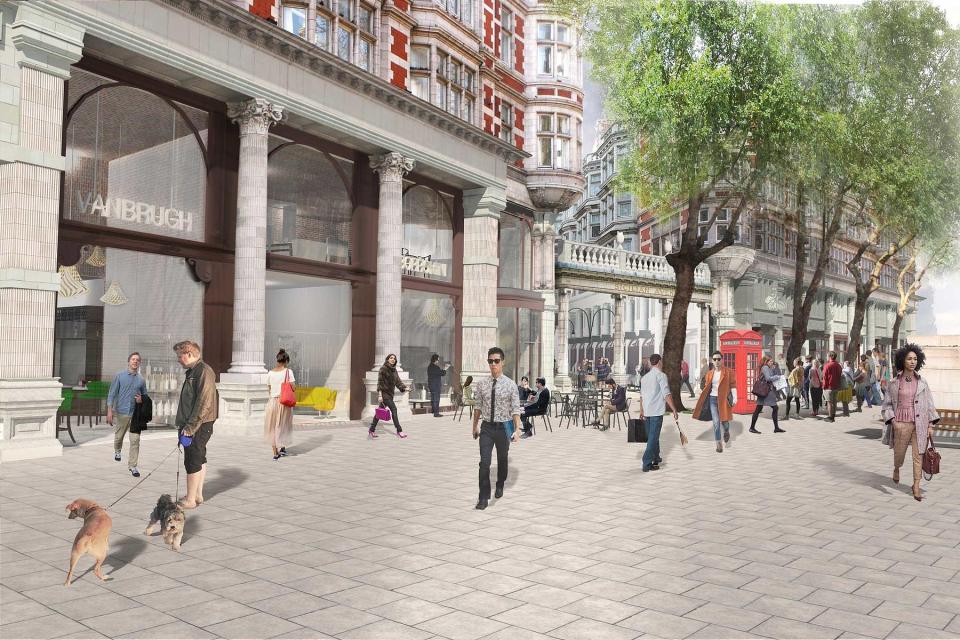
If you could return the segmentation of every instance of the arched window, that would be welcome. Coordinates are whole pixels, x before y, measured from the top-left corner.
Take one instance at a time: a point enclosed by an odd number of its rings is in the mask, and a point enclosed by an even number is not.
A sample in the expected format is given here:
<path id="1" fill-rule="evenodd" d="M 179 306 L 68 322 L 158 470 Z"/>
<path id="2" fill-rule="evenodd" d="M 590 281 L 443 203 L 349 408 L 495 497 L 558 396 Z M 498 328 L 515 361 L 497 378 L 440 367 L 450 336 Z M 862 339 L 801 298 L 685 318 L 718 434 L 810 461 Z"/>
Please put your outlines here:
<path id="1" fill-rule="evenodd" d="M 75 69 L 69 81 L 63 205 L 63 217 L 69 220 L 199 241 L 204 241 L 204 212 L 207 172 L 206 149 L 208 113 L 150 92 Z"/>
<path id="2" fill-rule="evenodd" d="M 352 183 L 353 165 L 351 161 L 302 145 L 272 137 L 268 175 L 268 251 L 319 261 L 350 264 L 352 255 L 351 234 L 353 204 L 349 188 Z"/>
<path id="3" fill-rule="evenodd" d="M 421 185 L 414 185 L 407 189 L 403 198 L 403 228 L 402 263 L 404 275 L 446 281 L 450 281 L 452 277 L 453 239 L 453 226 L 452 217 L 453 197 Z"/>

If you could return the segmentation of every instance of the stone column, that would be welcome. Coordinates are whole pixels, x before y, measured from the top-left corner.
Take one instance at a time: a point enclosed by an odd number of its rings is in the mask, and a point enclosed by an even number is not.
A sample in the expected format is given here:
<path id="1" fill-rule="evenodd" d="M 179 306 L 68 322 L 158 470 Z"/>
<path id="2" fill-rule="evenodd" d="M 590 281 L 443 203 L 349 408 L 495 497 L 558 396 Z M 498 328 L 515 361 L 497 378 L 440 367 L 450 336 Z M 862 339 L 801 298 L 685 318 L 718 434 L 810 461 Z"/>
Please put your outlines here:
<path id="1" fill-rule="evenodd" d="M 624 323 L 625 305 L 626 297 L 622 295 L 613 295 L 614 305 L 613 346 L 613 356 L 612 371 L 615 381 L 619 384 L 625 384 L 627 380 L 625 359 L 624 342 Z"/>
<path id="2" fill-rule="evenodd" d="M 462 375 L 472 375 L 476 377 L 488 374 L 489 370 L 486 364 L 487 350 L 497 344 L 497 292 L 499 260 L 498 255 L 498 232 L 500 213 L 506 206 L 505 188 L 488 187 L 464 191 L 464 264 L 462 342 Z M 515 353 L 507 357 L 516 357 Z"/>
<path id="3" fill-rule="evenodd" d="M 557 289 L 558 299 L 558 307 L 556 331 L 556 348 L 558 371 L 554 384 L 557 391 L 569 391 L 571 387 L 568 339 L 570 294 L 568 289 Z M 579 351 L 576 356 L 579 358 Z"/>
<path id="4" fill-rule="evenodd" d="M 784 350 L 784 338 L 782 324 L 782 316 L 779 316 L 780 319 L 774 329 L 773 353 L 771 355 L 783 368 L 784 362 L 780 360 L 780 355 L 785 355 Z"/>
<path id="5" fill-rule="evenodd" d="M 662 355 L 665 325 L 664 320 L 664 309 L 666 305 L 664 300 L 653 299 L 652 310 L 653 322 L 652 331 L 654 335 L 654 352 Z"/>
<path id="6" fill-rule="evenodd" d="M 232 358 L 228 372 L 221 375 L 219 384 L 220 408 L 217 430 L 233 435 L 256 435 L 262 433 L 265 409 L 269 398 L 264 362 L 268 161 L 268 132 L 270 127 L 283 119 L 282 109 L 262 99 L 254 98 L 228 105 L 228 116 L 240 127 L 234 290 Z"/>
<path id="7" fill-rule="evenodd" d="M 7 7 L 6 17 L 15 9 L 16 17 L 6 28 L 6 38 L 0 30 L 0 216 L 0 462 L 62 455 L 62 446 L 57 437 L 57 410 L 61 403 L 61 383 L 52 376 L 57 292 L 59 288 L 57 255 L 61 176 L 64 166 L 62 147 L 64 82 L 70 75 L 70 65 L 81 59 L 84 30 L 47 14 L 32 2 Z"/>
<path id="8" fill-rule="evenodd" d="M 824 315 L 825 331 L 827 338 L 827 344 L 823 355 L 826 359 L 828 352 L 834 349 L 835 332 L 834 329 L 834 315 L 838 308 L 836 305 L 836 298 L 834 294 L 825 294 L 824 299 Z M 827 362 L 824 359 L 824 364 Z"/>
<path id="9" fill-rule="evenodd" d="M 379 370 L 389 354 L 397 355 L 399 376 L 405 385 L 410 386 L 409 374 L 404 371 L 400 362 L 401 332 L 401 305 L 402 287 L 401 252 L 403 237 L 403 176 L 414 168 L 414 161 L 396 152 L 391 152 L 371 158 L 370 163 L 380 180 L 379 197 L 376 299 L 377 309 L 375 340 L 375 361 L 365 377 L 365 386 L 368 392 L 362 419 L 371 419 L 377 404 L 377 382 Z M 410 416 L 409 392 L 394 396 L 400 419 Z"/>
<path id="10" fill-rule="evenodd" d="M 546 379 L 548 387 L 553 388 L 555 384 L 554 371 L 554 361 L 559 366 L 559 359 L 555 349 L 555 340 L 554 340 L 557 309 L 557 295 L 554 287 L 555 277 L 554 245 L 557 234 L 552 222 L 552 214 L 544 214 L 541 230 L 539 257 L 541 281 L 541 294 L 544 300 L 544 309 L 541 319 L 541 360 L 540 375 Z"/>

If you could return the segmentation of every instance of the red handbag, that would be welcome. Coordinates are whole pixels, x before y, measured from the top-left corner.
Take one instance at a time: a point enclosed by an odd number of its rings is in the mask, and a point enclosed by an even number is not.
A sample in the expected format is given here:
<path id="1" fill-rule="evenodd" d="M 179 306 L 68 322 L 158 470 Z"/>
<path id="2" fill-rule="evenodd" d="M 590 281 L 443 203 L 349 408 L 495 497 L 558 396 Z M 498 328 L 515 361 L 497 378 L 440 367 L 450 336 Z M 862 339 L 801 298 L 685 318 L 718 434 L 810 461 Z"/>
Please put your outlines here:
<path id="1" fill-rule="evenodd" d="M 291 407 L 296 406 L 296 398 L 293 384 L 289 380 L 289 370 L 287 370 L 285 376 L 284 382 L 282 383 L 279 398 L 279 403 L 284 406 Z"/>
<path id="2" fill-rule="evenodd" d="M 934 446 L 932 435 L 928 431 L 928 446 L 922 457 L 922 469 L 925 479 L 929 481 L 936 474 L 940 472 L 939 468 L 940 464 L 941 456 Z"/>

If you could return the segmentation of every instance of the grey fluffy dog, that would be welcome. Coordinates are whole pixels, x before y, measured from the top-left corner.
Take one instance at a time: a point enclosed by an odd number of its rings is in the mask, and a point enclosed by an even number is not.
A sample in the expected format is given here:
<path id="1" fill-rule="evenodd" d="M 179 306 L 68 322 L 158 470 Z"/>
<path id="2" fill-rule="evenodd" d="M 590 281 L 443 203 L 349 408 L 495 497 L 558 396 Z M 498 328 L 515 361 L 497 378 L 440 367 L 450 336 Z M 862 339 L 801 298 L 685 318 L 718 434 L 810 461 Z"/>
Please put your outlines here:
<path id="1" fill-rule="evenodd" d="M 185 512 L 182 506 L 173 500 L 169 494 L 162 494 L 150 516 L 150 520 L 145 530 L 145 535 L 151 535 L 154 525 L 159 521 L 161 525 L 161 533 L 166 544 L 170 544 L 173 549 L 179 551 L 185 524 Z"/>

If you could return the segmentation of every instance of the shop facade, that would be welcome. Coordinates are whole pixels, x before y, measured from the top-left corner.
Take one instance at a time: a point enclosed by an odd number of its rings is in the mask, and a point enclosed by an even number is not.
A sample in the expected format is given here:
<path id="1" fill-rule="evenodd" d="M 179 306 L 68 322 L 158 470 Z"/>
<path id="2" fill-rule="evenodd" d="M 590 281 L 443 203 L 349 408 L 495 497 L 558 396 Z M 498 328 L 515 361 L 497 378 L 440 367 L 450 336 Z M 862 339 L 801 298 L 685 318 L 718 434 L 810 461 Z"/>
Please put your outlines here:
<path id="1" fill-rule="evenodd" d="M 94 395 L 139 351 L 159 422 L 172 423 L 182 375 L 171 346 L 183 338 L 196 340 L 219 376 L 221 408 L 218 430 L 240 434 L 260 433 L 266 397 L 264 375 L 279 347 L 291 353 L 298 381 L 304 388 L 333 391 L 304 399 L 320 413 L 338 419 L 359 419 L 376 399 L 370 381 L 386 354 L 396 352 L 412 389 L 404 401 L 425 396 L 426 366 L 434 352 L 454 366 L 447 385 L 486 371 L 486 348 L 500 342 L 515 353 L 517 375 L 542 375 L 553 348 L 543 348 L 545 296 L 537 289 L 549 280 L 543 228 L 526 198 L 508 199 L 508 192 L 525 194 L 513 165 L 527 156 L 521 150 L 333 57 L 234 6 L 201 3 L 141 2 L 136 8 L 65 1 L 3 4 L 2 60 L 16 89 L 16 140 L 0 147 L 4 206 L 0 290 L 4 310 L 0 383 L 1 458 L 5 460 L 58 454 L 55 426 L 66 388 Z"/>

